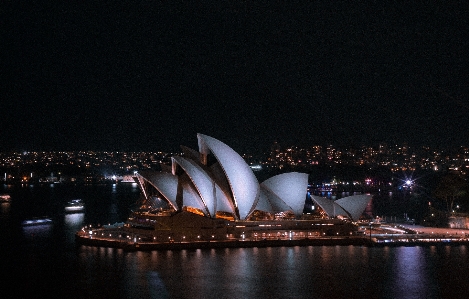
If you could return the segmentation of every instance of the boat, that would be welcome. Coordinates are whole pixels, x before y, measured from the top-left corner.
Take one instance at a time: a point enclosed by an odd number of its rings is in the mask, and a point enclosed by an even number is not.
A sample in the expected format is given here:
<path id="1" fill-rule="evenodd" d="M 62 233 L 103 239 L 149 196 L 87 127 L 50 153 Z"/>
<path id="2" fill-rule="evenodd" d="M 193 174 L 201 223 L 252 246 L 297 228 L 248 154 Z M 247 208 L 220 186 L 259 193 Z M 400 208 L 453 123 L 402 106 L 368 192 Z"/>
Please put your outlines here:
<path id="1" fill-rule="evenodd" d="M 22 223 L 23 226 L 28 226 L 45 225 L 50 224 L 52 223 L 52 219 L 46 217 L 43 217 L 39 218 L 34 218 L 26 220 L 25 219 Z"/>
<path id="2" fill-rule="evenodd" d="M 80 199 L 75 199 L 70 201 L 69 201 L 65 207 L 65 212 L 70 213 L 76 213 L 83 212 L 85 208 L 85 206 L 84 202 Z"/>
<path id="3" fill-rule="evenodd" d="M 6 194 L 2 194 L 1 196 L 0 194 L 0 203 L 9 202 L 11 201 L 10 195 Z"/>

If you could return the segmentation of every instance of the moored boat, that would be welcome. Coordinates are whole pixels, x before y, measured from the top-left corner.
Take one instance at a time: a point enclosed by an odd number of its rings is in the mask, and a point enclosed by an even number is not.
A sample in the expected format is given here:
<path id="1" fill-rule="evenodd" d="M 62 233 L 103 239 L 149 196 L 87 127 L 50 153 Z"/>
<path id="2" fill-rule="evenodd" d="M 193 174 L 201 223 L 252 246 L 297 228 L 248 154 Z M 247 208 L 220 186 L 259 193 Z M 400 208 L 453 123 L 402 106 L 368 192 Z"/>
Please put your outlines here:
<path id="1" fill-rule="evenodd" d="M 28 226 L 45 225 L 50 224 L 52 223 L 52 219 L 46 217 L 42 217 L 40 218 L 35 218 L 24 220 L 22 223 L 23 226 Z"/>
<path id="2" fill-rule="evenodd" d="M 1 196 L 0 194 L 0 203 L 6 202 L 10 202 L 11 200 L 11 199 L 10 195 L 6 194 L 2 194 Z"/>
<path id="3" fill-rule="evenodd" d="M 69 201 L 65 207 L 65 212 L 70 213 L 76 213 L 83 212 L 85 208 L 85 206 L 84 202 L 80 199 L 75 199 L 70 201 Z"/>

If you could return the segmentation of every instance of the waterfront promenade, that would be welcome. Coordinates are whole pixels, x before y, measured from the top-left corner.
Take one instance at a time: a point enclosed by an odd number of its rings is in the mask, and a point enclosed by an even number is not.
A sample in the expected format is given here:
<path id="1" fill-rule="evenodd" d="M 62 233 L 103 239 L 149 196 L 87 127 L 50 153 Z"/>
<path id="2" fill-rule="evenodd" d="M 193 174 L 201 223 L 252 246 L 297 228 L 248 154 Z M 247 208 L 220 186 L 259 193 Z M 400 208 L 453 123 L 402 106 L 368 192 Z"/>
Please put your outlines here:
<path id="1" fill-rule="evenodd" d="M 469 245 L 469 229 L 463 229 L 426 227 L 416 225 L 400 224 L 384 224 L 366 231 L 364 235 L 356 236 L 327 236 L 307 238 L 265 239 L 252 240 L 252 239 L 211 240 L 187 242 L 182 241 L 178 242 L 172 240 L 165 242 L 157 242 L 149 238 L 138 236 L 137 231 L 121 227 L 115 227 L 111 226 L 93 229 L 91 234 L 87 231 L 82 230 L 76 233 L 76 241 L 77 245 L 118 248 L 128 251 L 173 250 L 207 248 L 277 247 L 306 246 L 425 246 L 442 244 L 449 245 Z"/>
<path id="2" fill-rule="evenodd" d="M 457 228 L 449 228 L 427 227 L 418 225 L 397 223 L 385 223 L 376 228 L 374 226 L 370 234 L 374 237 L 402 237 L 407 236 L 413 238 L 434 238 L 443 239 L 447 238 L 468 239 L 469 237 L 469 229 Z M 367 234 L 368 236 L 370 233 L 368 229 Z"/>
<path id="3" fill-rule="evenodd" d="M 364 236 L 336 237 L 332 236 L 328 237 L 319 237 L 299 239 L 289 239 L 269 240 L 265 239 L 253 240 L 224 240 L 183 242 L 156 242 L 145 240 L 135 241 L 117 237 L 109 237 L 105 234 L 102 236 L 95 236 L 91 237 L 87 234 L 80 232 L 76 233 L 76 241 L 78 245 L 102 247 L 120 248 L 129 251 L 171 250 L 211 248 L 230 248 L 273 247 L 312 246 L 328 246 L 339 245 L 344 246 L 348 245 L 365 246 L 370 245 L 370 240 Z"/>
<path id="4" fill-rule="evenodd" d="M 445 244 L 448 245 L 469 244 L 469 229 L 426 227 L 418 225 L 396 223 L 396 224 L 391 223 L 389 224 L 382 224 L 377 228 L 373 228 L 371 232 L 367 231 L 369 239 L 372 241 L 372 245 L 379 246 L 386 245 L 393 246 L 419 246 Z"/>

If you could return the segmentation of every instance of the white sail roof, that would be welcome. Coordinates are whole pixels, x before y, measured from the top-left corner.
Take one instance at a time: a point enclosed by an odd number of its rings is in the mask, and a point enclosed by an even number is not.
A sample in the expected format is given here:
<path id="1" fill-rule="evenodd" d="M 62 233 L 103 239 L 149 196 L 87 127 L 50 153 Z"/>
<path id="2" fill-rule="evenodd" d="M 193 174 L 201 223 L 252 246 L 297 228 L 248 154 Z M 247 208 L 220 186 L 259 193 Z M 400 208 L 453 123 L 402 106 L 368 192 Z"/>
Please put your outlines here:
<path id="1" fill-rule="evenodd" d="M 216 217 L 217 211 L 232 213 L 236 219 L 247 219 L 254 210 L 258 210 L 275 213 L 291 210 L 298 216 L 302 214 L 306 197 L 308 174 L 295 172 L 282 174 L 271 178 L 259 184 L 252 170 L 240 155 L 221 141 L 202 134 L 197 134 L 198 139 L 200 155 L 195 151 L 183 146 L 185 157 L 176 156 L 172 157 L 172 165 L 164 171 L 144 175 L 138 174 L 140 188 L 146 197 L 150 196 L 142 182 L 144 180 L 150 183 L 174 209 L 178 211 L 178 205 L 194 207 L 201 210 L 207 217 Z"/>
<path id="2" fill-rule="evenodd" d="M 324 211 L 329 217 L 335 217 L 339 215 L 347 216 L 348 217 L 349 216 L 347 212 L 340 206 L 336 204 L 333 200 L 323 197 L 322 197 L 311 195 L 312 200 L 318 204 Z"/>
<path id="3" fill-rule="evenodd" d="M 261 185 L 261 190 L 260 194 L 259 199 L 251 211 L 258 210 L 273 213 L 277 213 L 286 211 L 290 210 L 293 211 L 293 208 L 286 204 L 283 200 L 270 190 Z"/>
<path id="4" fill-rule="evenodd" d="M 171 173 L 163 172 L 157 172 L 150 175 L 148 180 L 161 194 L 176 211 L 177 209 L 176 199 L 177 189 L 177 184 L 178 180 L 177 176 L 173 176 Z"/>
<path id="5" fill-rule="evenodd" d="M 196 208 L 202 211 L 203 211 L 204 215 L 210 217 L 210 214 L 206 206 L 197 192 L 192 187 L 189 181 L 183 181 L 181 182 L 182 188 L 182 195 L 183 201 L 182 205 L 187 207 L 191 207 Z"/>
<path id="6" fill-rule="evenodd" d="M 357 221 L 366 208 L 366 207 L 372 198 L 372 196 L 368 194 L 363 194 L 365 195 L 356 195 L 342 198 L 334 202 L 336 203 L 349 213 L 353 221 Z"/>
<path id="7" fill-rule="evenodd" d="M 176 165 L 180 165 L 187 174 L 196 189 L 203 204 L 208 212 L 208 216 L 215 217 L 218 210 L 234 213 L 234 208 L 230 206 L 229 201 L 223 193 L 220 188 L 202 168 L 196 163 L 191 160 L 181 157 L 175 156 L 172 157 L 173 173 L 175 176 L 175 169 Z"/>
<path id="8" fill-rule="evenodd" d="M 212 153 L 220 164 L 228 181 L 233 197 L 234 204 L 238 209 L 240 219 L 245 219 L 249 214 L 253 204 L 259 195 L 260 189 L 259 184 L 251 169 L 241 156 L 228 146 L 222 142 L 214 138 L 201 134 L 197 134 L 199 145 L 199 151 L 204 154 Z"/>
<path id="9" fill-rule="evenodd" d="M 311 195 L 312 200 L 316 202 L 326 213 L 328 216 L 333 217 L 340 215 L 346 216 L 350 218 L 354 221 L 357 221 L 366 208 L 369 202 L 372 198 L 372 196 L 368 194 L 364 195 L 356 195 L 342 198 L 336 201 L 322 197 Z"/>
<path id="10" fill-rule="evenodd" d="M 308 174 L 295 172 L 291 172 L 274 176 L 264 181 L 261 186 L 266 189 L 273 193 L 285 202 L 289 206 L 296 216 L 301 216 L 303 213 L 305 203 L 307 188 L 308 178 Z"/>

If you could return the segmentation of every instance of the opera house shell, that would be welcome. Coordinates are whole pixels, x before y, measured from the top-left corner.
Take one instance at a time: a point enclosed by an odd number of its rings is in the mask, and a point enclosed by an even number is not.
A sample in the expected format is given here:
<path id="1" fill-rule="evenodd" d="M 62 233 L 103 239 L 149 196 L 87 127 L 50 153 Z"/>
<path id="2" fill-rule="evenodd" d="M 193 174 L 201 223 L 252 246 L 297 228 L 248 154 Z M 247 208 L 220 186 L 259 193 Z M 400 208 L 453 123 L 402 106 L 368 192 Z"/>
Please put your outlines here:
<path id="1" fill-rule="evenodd" d="M 356 195 L 342 198 L 338 200 L 333 200 L 326 198 L 312 195 L 311 197 L 314 202 L 319 206 L 320 206 L 327 216 L 331 218 L 340 217 L 348 218 L 353 221 L 358 221 L 363 212 L 372 198 L 372 196 L 368 194 L 363 194 L 361 195 Z"/>
<path id="2" fill-rule="evenodd" d="M 308 174 L 295 172 L 281 174 L 270 178 L 261 183 L 259 183 L 252 170 L 242 157 L 226 144 L 214 138 L 201 134 L 197 134 L 199 150 L 198 151 L 182 146 L 184 156 L 172 156 L 171 168 L 166 171 L 136 174 L 136 179 L 144 196 L 146 207 L 150 210 L 156 210 L 176 212 L 187 211 L 213 219 L 220 218 L 236 220 L 247 220 L 258 214 L 280 217 L 287 215 L 297 219 L 302 216 L 304 207 L 308 183 Z"/>

